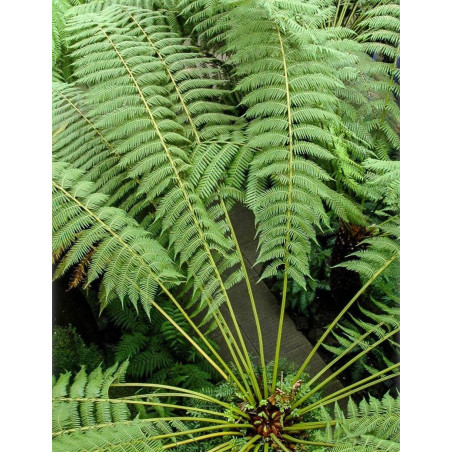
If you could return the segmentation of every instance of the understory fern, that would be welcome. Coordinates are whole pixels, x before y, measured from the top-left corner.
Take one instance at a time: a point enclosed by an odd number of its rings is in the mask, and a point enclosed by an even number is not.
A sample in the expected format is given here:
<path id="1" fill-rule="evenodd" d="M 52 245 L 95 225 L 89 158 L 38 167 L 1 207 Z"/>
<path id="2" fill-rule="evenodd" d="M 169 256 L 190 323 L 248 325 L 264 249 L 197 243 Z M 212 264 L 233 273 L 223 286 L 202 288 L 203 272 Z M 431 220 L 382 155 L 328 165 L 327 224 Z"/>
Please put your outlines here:
<path id="1" fill-rule="evenodd" d="M 360 306 L 361 318 L 351 316 L 343 323 L 341 333 L 334 333 L 338 346 L 323 345 L 335 355 L 339 355 L 363 334 L 368 334 L 381 336 L 383 332 L 400 327 L 400 276 L 399 272 L 400 234 L 400 177 L 399 162 L 387 161 L 367 160 L 366 167 L 370 170 L 363 188 L 367 190 L 370 185 L 375 206 L 374 217 L 379 222 L 373 226 L 372 235 L 361 242 L 362 249 L 351 254 L 352 259 L 337 265 L 358 273 L 365 282 L 379 268 L 391 259 L 395 259 L 395 265 L 390 266 L 374 284 L 370 293 L 366 307 Z M 373 352 L 375 359 L 387 365 L 392 365 L 399 352 L 399 344 L 395 341 L 390 341 L 387 348 L 378 349 Z M 372 366 L 364 361 L 360 361 L 355 371 L 359 373 L 366 371 L 371 373 L 375 372 L 375 361 Z M 358 344 L 357 349 L 365 349 L 369 344 L 365 341 Z"/>
<path id="2" fill-rule="evenodd" d="M 156 383 L 167 383 L 189 389 L 198 389 L 212 385 L 211 381 L 215 376 L 210 366 L 203 360 L 169 321 L 164 318 L 155 310 L 150 310 L 150 319 L 140 307 L 136 310 L 128 305 L 123 305 L 117 300 L 111 302 L 106 309 L 105 316 L 121 329 L 122 335 L 114 348 L 114 358 L 116 362 L 128 361 L 127 376 L 134 381 L 142 381 L 151 380 Z M 159 303 L 174 321 L 186 331 L 189 331 L 189 326 L 180 312 L 164 300 L 159 300 Z M 201 348 L 202 343 L 197 342 Z"/>

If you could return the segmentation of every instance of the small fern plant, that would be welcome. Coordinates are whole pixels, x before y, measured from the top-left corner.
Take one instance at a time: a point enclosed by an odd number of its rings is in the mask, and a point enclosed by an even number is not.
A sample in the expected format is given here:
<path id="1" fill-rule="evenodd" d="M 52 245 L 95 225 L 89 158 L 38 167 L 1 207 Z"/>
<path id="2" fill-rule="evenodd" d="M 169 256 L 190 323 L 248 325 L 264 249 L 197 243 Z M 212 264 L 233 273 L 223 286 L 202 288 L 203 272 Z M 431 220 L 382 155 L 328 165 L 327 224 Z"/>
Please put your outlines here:
<path id="1" fill-rule="evenodd" d="M 375 450 L 398 450 L 398 429 L 389 427 L 385 415 L 396 410 L 397 399 L 382 399 L 383 408 L 372 400 L 358 409 L 350 402 L 348 418 L 337 408 L 332 419 L 325 407 L 399 375 L 399 363 L 390 363 L 363 379 L 326 396 L 320 392 L 350 366 L 398 334 L 397 322 L 389 322 L 373 336 L 366 331 L 353 339 L 337 357 L 312 377 L 306 373 L 309 362 L 347 311 L 372 284 L 397 260 L 397 253 L 385 255 L 377 269 L 367 276 L 364 286 L 332 322 L 299 368 L 288 373 L 279 360 L 289 280 L 304 288 L 309 275 L 311 245 L 333 216 L 346 223 L 371 226 L 365 202 L 388 196 L 377 183 L 365 185 L 367 178 L 377 178 L 398 154 L 397 118 L 398 3 L 394 1 L 277 0 L 213 1 L 104 0 L 56 9 L 57 34 L 62 40 L 54 54 L 53 125 L 53 257 L 56 264 L 55 278 L 73 270 L 73 283 L 98 284 L 100 310 L 118 301 L 142 309 L 148 317 L 157 313 L 180 334 L 225 383 L 225 387 L 194 391 L 164 383 L 124 383 L 127 362 L 104 371 L 100 367 L 88 375 L 83 369 L 73 379 L 65 373 L 54 384 L 54 448 L 63 451 L 125 450 L 144 451 L 178 450 L 229 451 L 363 450 L 367 443 Z M 255 216 L 259 241 L 259 261 L 265 265 L 262 280 L 282 272 L 283 284 L 280 315 L 275 328 L 276 346 L 270 363 L 265 358 L 262 329 L 252 283 L 228 212 L 236 202 L 246 203 Z M 244 281 L 244 299 L 251 304 L 260 353 L 255 363 L 251 357 L 232 305 L 229 289 Z M 219 330 L 233 360 L 228 364 L 207 337 L 212 328 Z M 373 61 L 374 51 L 392 61 Z M 366 339 L 366 346 L 350 357 Z"/>
<path id="2" fill-rule="evenodd" d="M 105 316 L 108 322 L 112 322 L 123 333 L 114 348 L 114 362 L 129 362 L 127 369 L 126 377 L 134 381 L 146 381 L 150 379 L 156 383 L 164 383 L 189 389 L 198 389 L 212 385 L 211 380 L 215 381 L 217 374 L 175 328 L 155 310 L 151 310 L 148 317 L 140 306 L 136 311 L 130 304 L 121 305 L 118 299 L 108 305 L 105 311 Z M 180 312 L 167 300 L 163 298 L 158 301 L 160 305 L 184 330 L 189 330 L 188 326 Z M 199 339 L 194 339 L 201 345 Z"/>

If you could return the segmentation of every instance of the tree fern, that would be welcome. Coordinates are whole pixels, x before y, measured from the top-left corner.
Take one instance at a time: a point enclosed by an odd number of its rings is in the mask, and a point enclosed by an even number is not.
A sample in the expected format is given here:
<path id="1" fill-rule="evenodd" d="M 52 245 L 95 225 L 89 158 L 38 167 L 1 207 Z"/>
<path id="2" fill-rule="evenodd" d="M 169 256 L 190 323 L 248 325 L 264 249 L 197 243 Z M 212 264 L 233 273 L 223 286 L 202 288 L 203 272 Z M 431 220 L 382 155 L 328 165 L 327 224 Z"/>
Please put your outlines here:
<path id="1" fill-rule="evenodd" d="M 160 391 L 156 393 L 140 394 L 136 402 L 144 406 L 155 404 L 142 399 L 169 397 L 188 397 L 206 401 L 222 408 L 214 416 L 227 416 L 227 421 L 197 417 L 196 422 L 211 425 L 190 429 L 162 431 L 153 429 L 159 427 L 161 421 L 190 421 L 192 416 L 147 418 L 129 425 L 110 425 L 115 423 L 109 404 L 123 403 L 134 404 L 135 396 L 110 401 L 108 390 L 112 382 L 117 376 L 113 367 L 104 376 L 99 368 L 91 375 L 86 385 L 86 396 L 81 411 L 84 424 L 77 429 L 77 416 L 70 418 L 70 409 L 78 407 L 79 397 L 73 396 L 81 392 L 73 392 L 67 400 L 62 400 L 67 394 L 68 374 L 62 376 L 55 388 L 54 395 L 57 403 L 62 402 L 54 416 L 58 432 L 56 444 L 61 444 L 61 449 L 80 450 L 80 445 L 88 450 L 101 446 L 116 447 L 132 435 L 134 444 L 138 447 L 148 444 L 152 447 L 160 447 L 155 441 L 165 438 L 165 449 L 213 438 L 232 437 L 235 441 L 245 434 L 242 429 L 253 428 L 248 419 L 253 418 L 257 404 L 267 406 L 266 410 L 273 410 L 273 401 L 287 392 L 287 401 L 284 405 L 288 419 L 295 419 L 285 427 L 288 434 L 309 424 L 310 419 L 300 415 L 318 409 L 322 403 L 331 403 L 363 388 L 355 385 L 319 400 L 318 393 L 337 373 L 333 374 L 316 386 L 308 382 L 303 385 L 297 380 L 301 374 L 303 366 L 294 377 L 288 375 L 288 382 L 267 399 L 259 401 L 244 391 L 238 378 L 230 378 L 237 396 L 250 401 L 240 406 L 248 407 L 249 415 L 234 404 L 224 402 L 210 396 L 176 387 L 147 383 L 129 384 L 117 383 L 115 387 L 142 387 Z M 59 265 L 63 270 L 73 260 L 83 258 L 83 251 L 91 253 L 92 265 L 94 269 L 101 253 L 106 256 L 104 281 L 112 273 L 120 257 L 122 262 L 120 276 L 130 275 L 129 285 L 146 276 L 146 282 L 151 277 L 177 306 L 165 284 L 170 284 L 167 277 L 177 278 L 177 273 L 171 269 L 171 262 L 157 245 L 155 250 L 148 248 L 150 240 L 140 235 L 140 242 L 136 242 L 139 226 L 117 209 L 100 207 L 103 196 L 89 193 L 93 185 L 88 182 L 78 182 L 79 172 L 69 169 L 63 164 L 55 164 L 54 194 L 55 249 L 60 254 L 67 252 Z M 366 387 L 387 380 L 398 366 L 394 365 L 369 377 Z M 185 333 L 184 335 L 201 354 L 221 373 L 219 366 Z M 167 404 L 176 408 L 192 411 L 205 410 L 201 408 Z M 149 303 L 169 320 L 169 316 L 150 298 Z M 85 379 L 82 372 L 77 378 L 76 388 L 83 387 Z M 373 344 L 373 348 L 391 337 L 390 332 Z M 121 297 L 123 291 L 121 282 L 117 281 L 119 287 L 111 288 Z M 134 292 L 144 285 L 140 283 L 137 288 L 124 294 L 134 300 Z M 150 253 L 160 258 L 159 262 L 147 260 Z M 140 268 L 134 268 L 134 259 L 140 259 Z M 371 283 L 384 269 L 380 269 L 367 284 Z M 283 444 L 277 437 L 271 436 L 275 444 Z M 321 421 L 317 426 L 321 428 L 330 424 Z M 211 349 L 220 364 L 224 364 L 219 356 Z M 143 290 L 138 293 L 143 297 L 150 292 Z M 249 439 L 238 443 L 238 447 L 243 447 Z M 357 358 L 353 358 L 344 367 L 350 366 Z M 99 434 L 98 429 L 109 429 L 104 433 Z M 189 436 L 193 433 L 206 433 L 193 437 Z M 93 236 L 97 247 L 93 250 Z M 140 256 L 142 249 L 148 253 Z M 309 381 L 315 382 L 318 375 Z M 360 356 L 369 352 L 365 349 Z M 189 437 L 179 440 L 178 436 Z M 107 254 L 106 243 L 110 247 Z M 175 323 L 181 333 L 182 329 Z"/>
<path id="2" fill-rule="evenodd" d="M 390 3 L 361 2 L 352 4 L 327 0 L 293 1 L 180 1 L 90 1 L 65 12 L 64 34 L 71 71 L 70 78 L 54 84 L 54 167 L 53 194 L 55 278 L 74 267 L 87 285 L 99 279 L 102 310 L 117 299 L 152 317 L 159 314 L 162 338 L 149 337 L 149 329 L 127 331 L 133 319 L 127 315 L 118 319 L 127 332 L 117 349 L 117 359 L 130 357 L 135 374 L 164 378 L 163 367 L 173 365 L 172 356 L 160 347 L 161 338 L 177 343 L 182 336 L 234 390 L 230 400 L 183 388 L 204 379 L 192 366 L 192 382 L 174 362 L 175 386 L 161 383 L 114 383 L 115 391 L 141 390 L 113 401 L 97 387 L 104 377 L 100 369 L 91 378 L 86 398 L 88 428 L 71 426 L 63 410 L 80 402 L 72 395 L 63 401 L 69 375 L 57 385 L 60 431 L 61 450 L 96 449 L 166 450 L 212 443 L 211 451 L 262 449 L 296 450 L 299 445 L 324 446 L 326 441 L 302 432 L 342 425 L 340 413 L 334 421 L 319 419 L 320 408 L 398 375 L 398 364 L 392 364 L 331 395 L 321 396 L 320 392 L 330 381 L 398 334 L 398 324 L 376 330 L 373 342 L 365 343 L 370 334 L 364 322 L 358 337 L 347 325 L 340 324 L 352 343 L 335 336 L 346 349 L 341 358 L 356 350 L 337 371 L 317 382 L 326 369 L 309 379 L 304 372 L 310 360 L 347 311 L 373 282 L 383 280 L 398 254 L 389 244 L 397 211 L 387 182 L 396 180 L 390 159 L 398 152 L 397 109 L 392 95 L 399 92 L 387 62 L 372 62 L 372 52 L 389 53 L 397 44 Z M 331 214 L 348 223 L 377 227 L 358 263 L 367 282 L 330 325 L 297 372 L 280 376 L 278 370 L 283 321 L 289 278 L 304 288 L 309 272 L 309 257 L 318 232 L 328 227 Z M 255 214 L 260 245 L 259 261 L 266 264 L 263 278 L 283 272 L 283 292 L 274 363 L 270 367 L 265 363 L 261 327 L 252 287 L 228 211 L 236 201 L 246 201 Z M 229 299 L 229 289 L 244 278 L 258 334 L 260 365 L 257 369 L 249 357 L 245 340 Z M 207 330 L 218 326 L 235 363 L 228 365 L 201 331 L 201 326 Z M 141 418 L 113 426 L 108 406 L 117 404 L 136 405 Z M 375 432 L 355 426 L 360 440 Z M 183 404 L 188 398 L 211 405 L 207 407 Z M 115 370 L 108 370 L 105 381 L 113 379 Z M 224 305 L 232 321 L 226 319 Z M 167 408 L 171 416 L 161 416 Z"/>
<path id="3" fill-rule="evenodd" d="M 221 144 L 232 150 L 228 159 L 216 160 L 207 167 L 217 176 L 237 151 L 239 160 L 233 164 L 243 175 L 249 153 L 240 152 L 237 145 L 229 143 L 227 135 L 232 119 L 214 99 L 221 91 L 211 85 L 222 82 L 217 78 L 199 78 L 203 73 L 200 68 L 193 70 L 193 64 L 206 63 L 200 56 L 180 52 L 191 48 L 181 45 L 181 39 L 166 34 L 160 49 L 157 33 L 166 32 L 160 26 L 161 15 L 149 11 L 126 13 L 122 7 L 105 8 L 98 14 L 88 14 L 72 17 L 68 28 L 73 49 L 72 55 L 76 61 L 74 75 L 79 83 L 90 86 L 88 90 L 92 116 L 101 119 L 92 121 L 97 130 L 110 129 L 103 134 L 107 141 L 121 142 L 115 149 L 123 156 L 119 165 L 131 179 L 139 180 L 138 196 L 147 197 L 141 202 L 129 198 L 119 206 L 128 209 L 133 205 L 134 215 L 151 204 L 153 209 L 157 206 L 156 219 L 163 232 L 169 234 L 169 242 L 182 265 L 187 264 L 189 284 L 193 280 L 194 299 L 200 299 L 210 317 L 225 301 L 234 320 L 226 289 L 242 280 L 244 269 L 243 263 L 223 282 L 222 273 L 238 264 L 240 260 L 226 233 L 230 225 L 221 217 L 227 213 L 223 198 L 219 209 L 215 204 L 217 193 L 209 196 L 221 181 L 207 187 L 201 181 L 199 185 L 202 189 L 201 196 L 210 198 L 202 204 L 190 177 L 189 149 L 193 130 L 186 134 L 186 127 L 175 122 L 176 114 L 170 109 L 171 103 L 164 95 L 174 89 L 192 129 L 196 123 L 195 142 L 220 132 Z M 236 321 L 234 329 L 240 343 L 242 359 L 250 366 L 241 332 Z M 186 57 L 188 70 L 179 70 L 170 60 L 175 54 Z M 133 21 L 133 33 L 125 26 L 121 28 L 108 28 L 116 20 Z M 232 175 L 225 180 L 237 185 L 243 177 Z M 215 152 L 216 148 L 203 143 L 201 151 Z M 117 99 L 115 90 L 131 93 Z M 234 185 L 224 193 L 234 195 Z M 194 78 L 187 80 L 187 73 L 193 74 Z M 187 102 L 194 102 L 192 112 Z M 110 89 L 112 82 L 116 87 L 114 91 Z M 150 57 L 150 50 L 157 53 Z M 91 55 L 97 51 L 94 61 Z M 201 101 L 199 95 L 208 99 Z M 232 132 L 231 136 L 234 140 L 236 133 Z M 152 98 L 145 97 L 152 92 Z M 196 109 L 202 113 L 197 116 Z"/>

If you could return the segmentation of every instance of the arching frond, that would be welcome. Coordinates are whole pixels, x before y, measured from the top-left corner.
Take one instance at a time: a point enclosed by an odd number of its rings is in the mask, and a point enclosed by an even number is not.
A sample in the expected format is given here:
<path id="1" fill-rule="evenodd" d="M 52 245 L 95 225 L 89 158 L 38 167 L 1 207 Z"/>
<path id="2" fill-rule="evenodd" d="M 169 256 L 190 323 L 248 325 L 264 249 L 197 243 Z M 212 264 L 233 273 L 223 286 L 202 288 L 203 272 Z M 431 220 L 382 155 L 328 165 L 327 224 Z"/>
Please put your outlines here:
<path id="1" fill-rule="evenodd" d="M 333 63 L 340 55 L 326 43 L 331 37 L 328 31 L 304 28 L 296 23 L 297 14 L 305 13 L 307 22 L 316 9 L 290 3 L 290 4 L 263 7 L 255 3 L 231 11 L 225 21 L 230 29 L 225 35 L 226 42 L 222 51 L 229 55 L 239 81 L 236 89 L 242 96 L 241 104 L 246 107 L 245 117 L 250 121 L 247 131 L 249 145 L 258 150 L 251 164 L 246 200 L 255 212 L 260 240 L 260 252 L 259 261 L 269 263 L 262 277 L 275 275 L 278 269 L 283 269 L 298 283 L 304 287 L 311 241 L 316 239 L 316 230 L 328 224 L 325 203 L 341 217 L 358 222 L 363 221 L 361 213 L 350 199 L 331 190 L 328 183 L 332 178 L 325 169 L 335 159 L 333 142 L 342 125 L 336 113 L 339 100 L 334 92 L 344 85 L 338 77 Z M 288 30 L 280 18 L 283 12 L 275 13 L 276 9 L 285 7 L 292 15 L 292 24 Z"/>
<path id="2" fill-rule="evenodd" d="M 171 418 L 161 419 L 132 419 L 130 408 L 134 405 L 134 401 L 112 397 L 110 393 L 112 384 L 122 382 L 129 364 L 126 360 L 119 368 L 117 364 L 104 371 L 99 367 L 88 375 L 83 367 L 75 376 L 72 382 L 70 373 L 63 374 L 53 385 L 53 439 L 52 446 L 54 451 L 99 451 L 130 450 L 136 452 L 148 451 L 159 452 L 165 450 L 159 438 L 169 436 L 169 442 L 175 441 L 171 436 L 188 429 L 176 416 L 170 425 Z"/>
<path id="3" fill-rule="evenodd" d="M 202 348 L 155 301 L 155 294 L 161 289 L 188 322 L 192 328 L 219 362 L 227 368 L 225 363 L 174 297 L 169 289 L 183 280 L 182 276 L 176 269 L 167 251 L 121 209 L 102 206 L 107 196 L 92 192 L 93 184 L 80 179 L 82 172 L 70 168 L 66 163 L 54 163 L 53 196 L 53 253 L 58 263 L 55 273 L 55 278 L 89 256 L 89 266 L 87 274 L 87 283 L 101 277 L 100 297 L 102 308 L 108 303 L 112 294 L 122 300 L 129 299 L 135 306 L 139 301 L 148 315 L 152 306 L 156 308 L 226 380 L 228 377 Z"/>
<path id="4" fill-rule="evenodd" d="M 191 168 L 187 151 L 195 132 L 200 140 L 209 127 L 218 129 L 218 118 L 213 112 L 210 120 L 199 129 L 186 130 L 176 119 L 185 109 L 187 122 L 198 123 L 198 116 L 189 108 L 199 108 L 202 115 L 212 106 L 213 101 L 220 91 L 211 85 L 221 83 L 217 78 L 199 78 L 199 73 L 183 76 L 204 59 L 192 54 L 182 40 L 169 32 L 161 13 L 114 6 L 103 10 L 98 14 L 87 14 L 72 18 L 69 27 L 72 43 L 73 55 L 76 59 L 75 74 L 78 83 L 90 86 L 87 94 L 91 107 L 91 113 L 96 119 L 93 123 L 121 157 L 119 165 L 132 180 L 139 180 L 137 194 L 152 200 L 157 208 L 156 218 L 161 221 L 162 230 L 169 233 L 169 239 L 181 261 L 189 264 L 189 278 L 195 277 L 195 293 L 202 286 L 206 286 L 202 300 L 205 304 L 210 298 L 222 301 L 226 295 L 216 266 L 232 267 L 238 260 L 231 251 L 231 243 L 222 233 L 228 228 L 210 217 L 189 179 Z M 173 100 L 178 96 L 180 107 L 174 112 L 171 92 L 175 92 Z M 109 25 L 117 22 L 124 24 L 121 29 Z M 212 100 L 199 99 L 200 94 Z M 176 83 L 179 77 L 182 83 Z"/>
<path id="5" fill-rule="evenodd" d="M 148 313 L 159 285 L 171 285 L 181 281 L 181 276 L 176 270 L 167 252 L 129 217 L 120 209 L 102 206 L 107 196 L 93 192 L 93 183 L 80 180 L 80 171 L 70 169 L 66 164 L 55 163 L 53 185 L 53 253 L 59 256 L 55 277 L 64 273 L 71 267 L 79 263 L 88 253 L 92 253 L 87 278 L 89 283 L 101 276 L 105 293 L 104 303 L 108 302 L 108 294 L 113 291 L 123 300 L 126 296 L 135 304 L 139 301 Z"/>

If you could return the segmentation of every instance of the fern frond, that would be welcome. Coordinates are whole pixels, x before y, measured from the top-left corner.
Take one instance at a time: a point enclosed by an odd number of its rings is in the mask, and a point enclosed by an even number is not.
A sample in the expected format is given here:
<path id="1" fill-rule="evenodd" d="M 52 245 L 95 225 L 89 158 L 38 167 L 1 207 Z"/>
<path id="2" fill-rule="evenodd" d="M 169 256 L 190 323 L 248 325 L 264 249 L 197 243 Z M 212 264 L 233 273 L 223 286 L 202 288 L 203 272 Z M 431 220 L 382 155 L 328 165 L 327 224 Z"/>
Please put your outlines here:
<path id="1" fill-rule="evenodd" d="M 191 167 L 187 146 L 191 145 L 190 133 L 195 132 L 200 139 L 209 127 L 216 129 L 218 116 L 213 113 L 194 131 L 187 132 L 184 126 L 176 121 L 179 112 L 186 111 L 188 123 L 199 124 L 198 117 L 190 109 L 193 104 L 204 113 L 214 104 L 199 98 L 198 94 L 214 100 L 220 91 L 212 85 L 221 83 L 218 78 L 200 78 L 200 72 L 194 71 L 192 76 L 180 75 L 205 62 L 178 38 L 168 30 L 161 13 L 116 6 L 101 10 L 100 14 L 87 14 L 71 18 L 69 28 L 78 83 L 92 86 L 87 93 L 97 129 L 102 130 L 107 141 L 115 143 L 115 150 L 122 156 L 118 167 L 127 169 L 126 173 L 131 179 L 140 180 L 137 194 L 157 202 L 156 220 L 161 222 L 162 231 L 169 234 L 169 240 L 181 262 L 195 267 L 202 266 L 201 278 L 195 278 L 195 293 L 209 281 L 209 287 L 201 301 L 206 305 L 210 298 L 227 297 L 217 267 L 223 265 L 231 268 L 239 261 L 229 241 L 222 233 L 227 227 L 219 225 L 210 218 L 189 179 Z M 175 98 L 179 99 L 180 109 L 172 111 Z M 124 24 L 121 30 L 110 25 L 117 22 Z M 189 271 L 189 279 L 199 274 Z M 167 94 L 175 91 L 175 95 L 168 98 Z"/>
<path id="2" fill-rule="evenodd" d="M 122 300 L 127 295 L 134 305 L 140 300 L 146 312 L 150 312 L 151 302 L 154 298 L 159 285 L 179 283 L 181 277 L 174 267 L 168 254 L 157 242 L 152 240 L 147 232 L 139 228 L 138 224 L 119 209 L 102 206 L 106 196 L 92 192 L 94 184 L 80 180 L 80 171 L 70 169 L 66 164 L 54 163 L 53 195 L 53 210 L 54 228 L 53 251 L 65 254 L 57 266 L 55 276 L 57 277 L 82 260 L 88 252 L 93 252 L 87 276 L 88 283 L 102 276 L 107 302 L 109 292 L 115 291 Z"/>
<path id="3" fill-rule="evenodd" d="M 136 420 L 124 425 L 116 425 L 83 432 L 76 432 L 69 435 L 62 435 L 53 440 L 52 447 L 54 451 L 63 452 L 78 452 L 82 450 L 87 452 L 108 451 L 116 451 L 127 450 L 133 452 L 160 452 L 164 450 L 160 441 L 152 440 L 152 436 L 157 436 L 160 431 L 144 421 Z"/>
<path id="4" fill-rule="evenodd" d="M 295 2 L 279 2 L 274 6 L 266 2 L 238 5 L 233 2 L 223 6 L 212 2 L 197 2 L 195 6 L 181 2 L 182 13 L 202 8 L 212 16 L 217 7 L 216 25 L 199 22 L 194 29 L 207 37 L 215 35 L 221 26 L 223 46 L 219 51 L 228 56 L 228 63 L 234 65 L 234 73 L 239 79 L 236 90 L 242 95 L 241 103 L 246 109 L 245 117 L 250 121 L 247 130 L 249 147 L 259 149 L 251 164 L 246 200 L 256 214 L 260 243 L 260 260 L 269 264 L 266 276 L 272 275 L 279 266 L 287 265 L 293 278 L 303 286 L 307 271 L 302 262 L 307 260 L 310 241 L 315 239 L 315 230 L 328 222 L 323 201 L 340 216 L 362 221 L 362 215 L 353 203 L 343 197 L 332 193 L 325 182 L 331 179 L 325 170 L 311 162 L 309 158 L 335 159 L 331 149 L 334 136 L 327 125 L 341 123 L 335 112 L 339 101 L 334 92 L 344 84 L 337 78 L 336 69 L 314 55 L 321 55 L 336 61 L 338 57 L 337 50 L 323 44 L 329 39 L 329 34 L 318 30 L 307 30 L 300 27 L 284 31 L 280 17 L 287 9 L 289 16 L 303 12 L 310 21 L 321 10 L 320 6 L 300 5 Z M 285 257 L 277 256 L 280 243 L 284 243 Z M 297 233 L 299 222 L 305 226 Z M 309 207 L 304 202 L 308 197 L 311 201 Z M 190 20 L 195 23 L 199 18 L 192 16 Z"/>
<path id="5" fill-rule="evenodd" d="M 155 347 L 155 343 L 160 342 L 154 339 L 153 344 L 151 340 L 149 349 L 143 351 L 130 359 L 130 373 L 135 378 L 147 378 L 153 374 L 157 370 L 161 368 L 167 368 L 174 364 L 173 359 L 169 351 L 164 348 L 160 350 Z"/>
<path id="6" fill-rule="evenodd" d="M 367 169 L 366 182 L 363 186 L 364 192 L 369 199 L 380 202 L 382 208 L 375 213 L 382 219 L 379 224 L 374 225 L 374 232 L 372 236 L 363 240 L 365 248 L 351 254 L 359 260 L 349 260 L 338 265 L 360 273 L 366 280 L 384 263 L 400 252 L 399 239 L 400 179 L 400 164 L 396 161 L 381 161 L 373 159 L 368 159 L 363 162 L 363 167 Z M 391 266 L 392 271 L 399 266 Z"/>
<path id="7" fill-rule="evenodd" d="M 166 250 L 157 242 L 151 239 L 149 233 L 139 226 L 137 222 L 128 216 L 120 209 L 102 206 L 106 196 L 98 193 L 92 193 L 93 184 L 80 179 L 81 172 L 70 168 L 64 163 L 54 163 L 53 196 L 54 237 L 53 244 L 54 255 L 61 256 L 54 276 L 57 277 L 82 260 L 88 253 L 92 253 L 87 278 L 88 283 L 101 277 L 100 297 L 102 310 L 114 295 L 121 300 L 129 299 L 135 307 L 139 301 L 149 317 L 151 307 L 154 307 L 171 322 L 211 365 L 226 379 L 226 375 L 211 358 L 155 301 L 156 292 L 161 289 L 182 314 L 202 340 L 223 366 L 227 367 L 205 337 L 199 330 L 168 289 L 181 282 L 183 278 L 176 269 Z"/>
<path id="8" fill-rule="evenodd" d="M 399 241 L 400 171 L 398 162 L 367 159 L 362 165 L 369 171 L 366 175 L 367 182 L 362 186 L 369 198 L 379 202 L 383 205 L 380 210 L 375 212 L 381 220 L 380 224 L 374 225 L 374 231 L 372 236 L 363 240 L 358 251 L 351 253 L 352 259 L 336 265 L 358 273 L 364 281 L 368 279 L 383 265 L 390 260 L 395 258 L 395 263 L 386 269 L 382 276 L 373 284 L 373 290 L 382 298 L 383 302 L 377 301 L 371 296 L 371 309 L 359 308 L 363 316 L 359 319 L 352 316 L 347 323 L 347 329 L 342 325 L 345 334 L 335 335 L 340 344 L 340 347 L 327 347 L 333 354 L 338 355 L 344 351 L 354 340 L 358 336 L 374 330 L 378 325 L 384 325 L 385 330 L 389 331 L 400 326 L 399 289 L 400 284 L 399 267 L 399 260 L 400 246 Z M 375 351 L 379 362 L 390 363 L 391 359 L 387 357 L 387 350 L 379 349 Z M 375 368 L 361 361 L 359 365 L 370 373 L 376 372 Z M 389 349 L 394 354 L 398 354 L 397 343 L 392 343 Z M 361 349 L 367 344 L 360 344 Z"/>
<path id="9" fill-rule="evenodd" d="M 258 261 L 267 264 L 261 278 L 276 276 L 280 270 L 284 272 L 282 312 L 285 306 L 288 277 L 304 288 L 305 279 L 309 272 L 308 262 L 311 242 L 316 239 L 317 231 L 329 225 L 326 206 L 342 219 L 362 225 L 365 221 L 360 208 L 350 194 L 362 196 L 363 191 L 360 186 L 366 174 L 361 161 L 370 155 L 371 135 L 362 121 L 359 127 L 352 127 L 352 114 L 342 122 L 342 112 L 354 107 L 342 101 L 337 92 L 346 88 L 346 83 L 356 81 L 360 74 L 354 67 L 360 60 L 352 54 L 358 52 L 365 53 L 361 45 L 353 40 L 354 32 L 343 29 L 326 29 L 320 26 L 324 23 L 331 11 L 326 12 L 321 21 L 315 19 L 326 5 L 291 2 L 249 2 L 242 4 L 235 2 L 223 3 L 204 1 L 192 5 L 182 2 L 183 14 L 192 14 L 189 20 L 200 40 L 223 57 L 232 68 L 237 84 L 235 89 L 241 97 L 240 105 L 245 108 L 247 144 L 256 151 L 249 170 L 246 200 L 255 213 L 260 247 Z"/>
<path id="10" fill-rule="evenodd" d="M 394 398 L 387 394 L 380 400 L 370 397 L 369 402 L 363 399 L 358 408 L 352 400 L 349 401 L 347 417 L 336 405 L 335 409 L 336 416 L 336 423 L 334 429 L 333 437 L 328 439 L 337 445 L 329 450 L 340 452 L 368 452 L 393 451 L 395 452 L 400 450 L 400 438 L 399 434 L 400 424 L 400 397 Z"/>
<path id="11" fill-rule="evenodd" d="M 52 395 L 54 400 L 52 405 L 54 425 L 52 433 L 56 436 L 63 434 L 65 430 L 76 430 L 83 427 L 96 426 L 97 424 L 119 422 L 130 419 L 130 414 L 126 404 L 122 403 L 112 403 L 107 400 L 95 402 L 88 399 L 108 399 L 108 393 L 110 386 L 113 382 L 123 382 L 128 363 L 124 362 L 121 366 L 115 365 L 104 372 L 99 367 L 87 375 L 83 367 L 70 385 L 70 373 L 61 375 L 53 386 Z M 77 399 L 83 399 L 80 403 Z"/>
<path id="12" fill-rule="evenodd" d="M 68 0 L 52 0 L 52 65 L 55 65 L 57 61 L 64 52 L 65 44 L 65 21 L 64 17 L 67 10 L 71 8 L 71 2 Z"/>
<path id="13" fill-rule="evenodd" d="M 127 369 L 128 363 L 124 362 L 121 366 L 115 365 L 103 372 L 100 367 L 95 370 L 90 374 L 86 375 L 84 368 L 75 376 L 73 383 L 69 385 L 70 374 L 62 375 L 55 384 L 53 388 L 53 401 L 52 406 L 54 423 L 53 428 L 53 450 L 66 451 L 124 450 L 143 451 L 162 451 L 161 443 L 151 438 L 161 432 L 151 424 L 138 420 L 132 421 L 130 413 L 126 403 L 109 398 L 109 390 L 113 382 L 122 382 Z"/>

